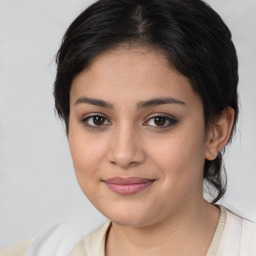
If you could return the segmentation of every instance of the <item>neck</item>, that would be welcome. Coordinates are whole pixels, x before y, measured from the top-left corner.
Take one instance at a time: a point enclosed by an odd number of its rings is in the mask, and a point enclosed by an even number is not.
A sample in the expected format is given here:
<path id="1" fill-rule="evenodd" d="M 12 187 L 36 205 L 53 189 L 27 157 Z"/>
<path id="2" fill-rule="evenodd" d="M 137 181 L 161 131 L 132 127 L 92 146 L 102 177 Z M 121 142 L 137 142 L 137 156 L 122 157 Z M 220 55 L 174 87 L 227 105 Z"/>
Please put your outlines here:
<path id="1" fill-rule="evenodd" d="M 111 256 L 120 255 L 124 256 L 129 255 L 138 255 L 142 256 L 159 255 L 163 256 L 180 255 L 206 255 L 218 223 L 219 215 L 219 210 L 214 206 L 202 199 L 198 202 L 190 205 L 183 206 L 163 220 L 155 224 L 145 227 L 135 227 L 123 226 L 113 223 L 109 232 L 106 247 L 106 255 Z"/>

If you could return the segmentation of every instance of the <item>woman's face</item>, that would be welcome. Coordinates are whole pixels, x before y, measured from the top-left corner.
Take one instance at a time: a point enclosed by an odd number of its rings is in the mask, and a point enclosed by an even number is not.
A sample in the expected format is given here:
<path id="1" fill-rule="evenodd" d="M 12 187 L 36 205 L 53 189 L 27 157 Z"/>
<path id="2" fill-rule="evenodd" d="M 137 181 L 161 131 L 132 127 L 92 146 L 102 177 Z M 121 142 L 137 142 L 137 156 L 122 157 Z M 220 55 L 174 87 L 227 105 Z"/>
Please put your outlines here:
<path id="1" fill-rule="evenodd" d="M 202 200 L 202 192 L 203 172 L 207 143 L 203 115 L 203 107 L 199 96 L 195 94 L 187 78 L 172 69 L 166 59 L 161 53 L 141 47 L 132 49 L 116 49 L 102 54 L 94 59 L 90 66 L 75 77 L 71 87 L 70 100 L 69 143 L 77 178 L 81 188 L 93 205 L 108 218 L 119 224 L 133 226 L 146 226 L 160 222 L 176 213 L 181 209 L 188 209 L 197 202 Z"/>

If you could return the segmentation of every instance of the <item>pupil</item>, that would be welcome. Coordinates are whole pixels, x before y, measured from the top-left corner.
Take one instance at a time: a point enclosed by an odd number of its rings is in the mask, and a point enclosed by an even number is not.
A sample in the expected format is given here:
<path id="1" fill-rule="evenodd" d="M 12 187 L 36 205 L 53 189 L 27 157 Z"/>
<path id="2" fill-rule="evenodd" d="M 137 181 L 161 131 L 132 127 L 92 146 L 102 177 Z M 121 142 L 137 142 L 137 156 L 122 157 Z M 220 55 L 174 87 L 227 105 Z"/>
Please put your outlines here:
<path id="1" fill-rule="evenodd" d="M 165 125 L 166 120 L 164 119 L 166 118 L 160 117 L 156 117 L 155 119 L 155 123 L 157 126 L 161 126 Z"/>
<path id="2" fill-rule="evenodd" d="M 94 124 L 97 125 L 103 125 L 104 123 L 104 118 L 100 116 L 95 116 L 93 120 Z"/>

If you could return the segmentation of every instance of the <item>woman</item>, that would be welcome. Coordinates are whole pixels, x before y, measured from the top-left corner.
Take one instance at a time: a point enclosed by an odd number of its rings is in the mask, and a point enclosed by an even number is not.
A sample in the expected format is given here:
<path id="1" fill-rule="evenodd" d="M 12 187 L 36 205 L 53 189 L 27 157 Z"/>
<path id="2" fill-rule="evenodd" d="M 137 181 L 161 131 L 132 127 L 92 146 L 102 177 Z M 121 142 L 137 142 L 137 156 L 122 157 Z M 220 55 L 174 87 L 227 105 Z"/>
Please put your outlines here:
<path id="1" fill-rule="evenodd" d="M 71 255 L 98 255 L 102 256 L 129 255 L 222 255 L 256 255 L 256 239 L 255 224 L 239 217 L 222 207 L 214 204 L 225 194 L 226 184 L 221 174 L 222 154 L 227 143 L 231 140 L 238 117 L 238 104 L 237 85 L 238 81 L 236 52 L 228 29 L 216 12 L 200 0 L 165 0 L 161 1 L 101 0 L 88 7 L 70 26 L 65 35 L 57 57 L 57 73 L 54 90 L 56 109 L 59 115 L 65 122 L 68 140 L 76 174 L 81 189 L 96 208 L 111 220 L 81 240 L 72 250 Z M 16 246 L 6 251 L 1 255 L 12 255 L 22 249 L 26 255 L 43 255 L 39 248 L 59 232 L 58 228 L 45 237 L 27 245 Z M 211 204 L 203 198 L 203 182 L 216 191 Z"/>

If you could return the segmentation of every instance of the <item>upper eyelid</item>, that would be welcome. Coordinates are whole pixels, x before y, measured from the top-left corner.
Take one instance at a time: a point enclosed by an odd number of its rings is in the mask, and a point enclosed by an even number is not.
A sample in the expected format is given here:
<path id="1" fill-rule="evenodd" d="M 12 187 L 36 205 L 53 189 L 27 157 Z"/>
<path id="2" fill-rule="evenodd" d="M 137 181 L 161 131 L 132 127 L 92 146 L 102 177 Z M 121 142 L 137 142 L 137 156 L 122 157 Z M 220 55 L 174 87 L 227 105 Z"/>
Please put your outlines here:
<path id="1" fill-rule="evenodd" d="M 108 120 L 109 122 L 109 118 L 105 115 L 100 113 L 92 113 L 84 115 L 79 119 L 83 120 L 91 117 L 99 116 L 104 118 Z"/>
<path id="2" fill-rule="evenodd" d="M 169 118 L 175 120 L 177 120 L 174 116 L 169 114 L 163 113 L 153 113 L 155 114 L 151 114 L 146 117 L 146 120 L 149 120 L 156 117 L 162 117 Z"/>

